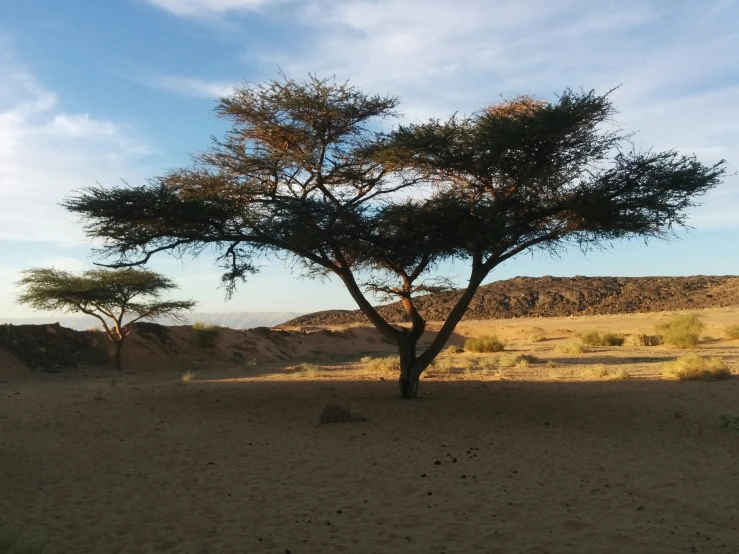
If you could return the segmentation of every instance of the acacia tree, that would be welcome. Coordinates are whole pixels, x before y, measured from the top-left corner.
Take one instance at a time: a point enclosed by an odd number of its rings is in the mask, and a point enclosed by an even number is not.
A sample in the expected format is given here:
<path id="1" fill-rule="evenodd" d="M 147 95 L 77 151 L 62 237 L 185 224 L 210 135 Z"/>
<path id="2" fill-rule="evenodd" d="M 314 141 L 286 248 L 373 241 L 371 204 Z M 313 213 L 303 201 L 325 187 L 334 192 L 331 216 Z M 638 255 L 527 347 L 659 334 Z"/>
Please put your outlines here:
<path id="1" fill-rule="evenodd" d="M 19 302 L 41 310 L 83 313 L 97 318 L 101 323 L 106 334 L 114 346 L 114 361 L 116 369 L 121 369 L 121 354 L 124 341 L 131 333 L 134 323 L 140 320 L 161 317 L 181 321 L 181 311 L 192 309 L 196 303 L 192 301 L 163 300 L 163 294 L 178 287 L 173 281 L 155 272 L 139 269 L 96 269 L 77 274 L 52 268 L 35 268 L 24 271 L 22 279 L 17 283 L 23 288 L 18 297 Z"/>
<path id="2" fill-rule="evenodd" d="M 214 139 L 211 150 L 194 156 L 194 164 L 135 187 L 87 188 L 64 202 L 67 209 L 81 215 L 88 235 L 105 241 L 100 254 L 114 258 L 109 264 L 119 267 L 145 264 L 157 251 L 196 255 L 213 248 L 225 271 L 223 278 L 229 295 L 237 282 L 256 270 L 256 257 L 284 253 L 302 263 L 309 275 L 338 275 L 372 325 L 398 345 L 401 363 L 399 382 L 401 398 L 416 397 L 420 375 L 444 346 L 483 280 L 497 265 L 524 251 L 540 247 L 554 252 L 571 245 L 588 248 L 626 237 L 669 237 L 674 226 L 683 224 L 694 199 L 720 183 L 724 162 L 706 167 L 693 158 L 670 152 L 624 150 L 630 138 L 611 125 L 614 109 L 608 95 L 567 90 L 552 103 L 522 96 L 493 105 L 467 117 L 454 117 L 380 131 L 382 121 L 396 116 L 397 98 L 368 94 L 348 84 L 311 77 L 304 83 L 288 79 L 238 87 L 217 105 L 217 114 L 234 124 L 223 140 Z M 441 262 L 462 261 L 470 266 L 469 281 L 436 337 L 421 355 L 415 350 L 426 324 L 413 299 L 444 284 L 432 278 Z M 369 290 L 399 297 L 411 326 L 398 327 L 383 319 L 365 295 Z"/>

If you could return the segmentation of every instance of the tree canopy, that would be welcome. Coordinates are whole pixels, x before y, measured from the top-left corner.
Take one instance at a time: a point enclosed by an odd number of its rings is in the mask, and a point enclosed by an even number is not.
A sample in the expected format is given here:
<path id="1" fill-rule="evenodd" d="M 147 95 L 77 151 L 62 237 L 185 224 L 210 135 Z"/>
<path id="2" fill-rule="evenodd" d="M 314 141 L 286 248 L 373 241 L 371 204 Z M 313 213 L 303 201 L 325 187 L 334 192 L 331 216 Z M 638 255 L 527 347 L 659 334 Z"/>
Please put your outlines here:
<path id="1" fill-rule="evenodd" d="M 402 398 L 416 397 L 420 374 L 440 352 L 481 283 L 497 265 L 522 252 L 538 247 L 554 252 L 571 245 L 588 248 L 626 237 L 669 237 L 674 227 L 683 225 L 696 198 L 718 185 L 724 172 L 723 162 L 710 166 L 676 152 L 637 151 L 612 121 L 615 111 L 609 94 L 566 90 L 553 101 L 521 96 L 490 105 L 472 114 L 383 129 L 384 121 L 397 117 L 398 98 L 368 94 L 350 84 L 311 77 L 304 82 L 285 78 L 260 84 L 244 84 L 219 102 L 215 112 L 233 125 L 223 140 L 213 139 L 212 149 L 195 156 L 192 167 L 177 169 L 140 186 L 90 187 L 65 201 L 66 208 L 82 216 L 88 236 L 104 240 L 101 252 L 116 267 L 144 265 L 155 253 L 166 251 L 195 255 L 212 248 L 224 269 L 223 281 L 229 294 L 237 282 L 257 270 L 257 258 L 273 254 L 293 256 L 310 275 L 336 274 L 373 325 L 398 345 L 401 361 L 400 389 Z M 418 356 L 415 347 L 427 324 L 414 305 L 414 296 L 448 285 L 435 269 L 452 259 L 469 265 L 468 284 L 430 347 Z M 367 290 L 401 299 L 411 326 L 397 327 L 382 319 L 367 298 Z"/>
<path id="2" fill-rule="evenodd" d="M 115 365 L 120 369 L 122 343 L 131 332 L 134 323 L 142 319 L 165 318 L 181 321 L 181 311 L 193 309 L 196 302 L 188 300 L 164 300 L 164 294 L 178 288 L 174 281 L 152 271 L 131 268 L 121 269 L 94 269 L 78 274 L 53 268 L 35 268 L 24 271 L 22 279 L 18 283 L 21 288 L 18 298 L 19 302 L 40 310 L 83 313 L 98 318 L 106 334 L 115 346 Z"/>

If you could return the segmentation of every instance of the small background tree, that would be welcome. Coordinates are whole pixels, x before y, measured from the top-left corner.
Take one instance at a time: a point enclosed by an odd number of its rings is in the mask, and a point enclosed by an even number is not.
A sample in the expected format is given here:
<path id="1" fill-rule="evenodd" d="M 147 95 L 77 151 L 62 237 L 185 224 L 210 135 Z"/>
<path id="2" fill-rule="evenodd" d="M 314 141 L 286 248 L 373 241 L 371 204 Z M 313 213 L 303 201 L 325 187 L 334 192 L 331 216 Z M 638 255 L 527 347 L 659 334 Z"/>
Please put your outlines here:
<path id="1" fill-rule="evenodd" d="M 35 309 L 62 312 L 77 312 L 93 316 L 100 321 L 105 332 L 114 345 L 114 362 L 117 369 L 121 369 L 121 354 L 124 341 L 130 334 L 134 323 L 142 319 L 165 318 L 181 321 L 181 312 L 193 308 L 197 302 L 189 301 L 166 300 L 162 298 L 165 293 L 178 288 L 173 281 L 155 272 L 133 268 L 119 269 L 96 269 L 77 274 L 52 268 L 36 268 L 23 271 L 23 277 L 18 283 L 22 290 L 18 296 L 18 301 Z"/>
<path id="2" fill-rule="evenodd" d="M 674 226 L 683 224 L 694 199 L 718 184 L 724 171 L 722 162 L 711 167 L 675 152 L 633 152 L 627 136 L 612 126 L 613 107 L 608 95 L 567 90 L 552 103 L 522 96 L 485 108 L 471 115 L 400 127 L 388 133 L 380 132 L 382 120 L 396 116 L 397 98 L 368 94 L 347 84 L 312 77 L 303 83 L 289 79 L 239 87 L 216 107 L 218 115 L 232 122 L 234 128 L 208 152 L 195 156 L 195 166 L 176 170 L 141 187 L 88 188 L 63 204 L 84 218 L 88 236 L 104 240 L 103 256 L 113 256 L 112 266 L 121 267 L 145 264 L 157 251 L 197 254 L 215 250 L 225 270 L 223 278 L 230 294 L 236 281 L 255 271 L 255 257 L 272 254 L 293 256 L 313 276 L 334 274 L 340 279 L 371 323 L 398 346 L 400 361 L 399 385 L 402 398 L 416 397 L 420 375 L 443 348 L 483 280 L 502 262 L 537 247 L 554 253 L 570 245 L 586 248 L 627 237 L 667 237 Z M 454 261 L 469 268 L 468 282 L 431 345 L 419 355 L 415 349 L 427 323 L 415 306 L 414 297 L 450 285 L 432 272 L 442 264 Z M 410 326 L 399 328 L 382 318 L 365 294 L 369 291 L 401 299 Z"/>

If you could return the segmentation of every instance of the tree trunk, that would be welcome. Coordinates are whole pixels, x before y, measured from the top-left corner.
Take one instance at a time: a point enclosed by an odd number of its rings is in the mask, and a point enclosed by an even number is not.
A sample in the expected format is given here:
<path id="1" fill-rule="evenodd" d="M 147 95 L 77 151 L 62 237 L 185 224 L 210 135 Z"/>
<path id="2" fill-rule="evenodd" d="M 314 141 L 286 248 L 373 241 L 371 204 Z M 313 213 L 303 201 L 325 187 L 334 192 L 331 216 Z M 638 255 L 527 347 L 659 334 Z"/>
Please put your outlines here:
<path id="1" fill-rule="evenodd" d="M 115 342 L 114 367 L 120 371 L 122 366 L 122 351 L 123 341 L 122 339 Z"/>
<path id="2" fill-rule="evenodd" d="M 407 400 L 417 398 L 420 376 L 424 368 L 419 364 L 416 355 L 416 341 L 412 339 L 408 338 L 406 340 L 398 343 L 401 369 L 400 368 L 399 387 L 401 399 Z"/>

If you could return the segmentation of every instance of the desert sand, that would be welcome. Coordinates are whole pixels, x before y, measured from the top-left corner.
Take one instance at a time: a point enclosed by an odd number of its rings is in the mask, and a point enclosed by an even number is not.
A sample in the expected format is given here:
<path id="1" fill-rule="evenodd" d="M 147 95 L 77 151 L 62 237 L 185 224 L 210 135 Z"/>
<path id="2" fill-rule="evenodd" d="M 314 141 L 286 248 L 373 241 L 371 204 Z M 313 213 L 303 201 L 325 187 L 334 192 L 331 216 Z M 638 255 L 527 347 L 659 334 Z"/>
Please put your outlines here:
<path id="1" fill-rule="evenodd" d="M 334 334 L 307 334 L 302 347 L 272 352 L 263 344 L 255 354 L 256 366 L 228 362 L 210 353 L 173 358 L 167 365 L 141 348 L 131 348 L 124 373 L 84 368 L 51 375 L 0 365 L 0 517 L 25 528 L 39 530 L 51 538 L 46 553 L 412 553 L 739 553 L 739 432 L 718 427 L 717 412 L 739 410 L 739 378 L 712 382 L 667 380 L 661 376 L 660 364 L 686 352 L 667 347 L 599 347 L 580 355 L 557 354 L 555 346 L 583 329 L 645 333 L 668 314 L 653 314 L 463 322 L 451 342 L 461 344 L 465 337 L 491 331 L 508 340 L 508 351 L 537 356 L 535 364 L 492 371 L 464 371 L 468 353 L 452 356 L 452 370 L 431 372 L 421 381 L 421 397 L 414 401 L 398 401 L 393 377 L 366 371 L 361 356 L 386 355 L 393 350 L 368 329 L 350 328 Z M 722 339 L 722 327 L 739 321 L 739 308 L 699 310 L 707 326 L 696 353 L 721 356 L 739 375 L 739 342 Z M 350 405 L 369 421 L 316 426 L 323 407 L 332 401 Z M 594 378 L 586 369 L 594 365 L 626 369 L 631 379 Z M 217 349 L 228 350 L 237 335 L 226 333 Z M 182 382 L 182 370 L 196 368 L 193 378 Z M 315 364 L 310 374 L 299 369 L 300 362 Z M 544 341 L 530 342 L 531 333 L 543 333 Z"/>

